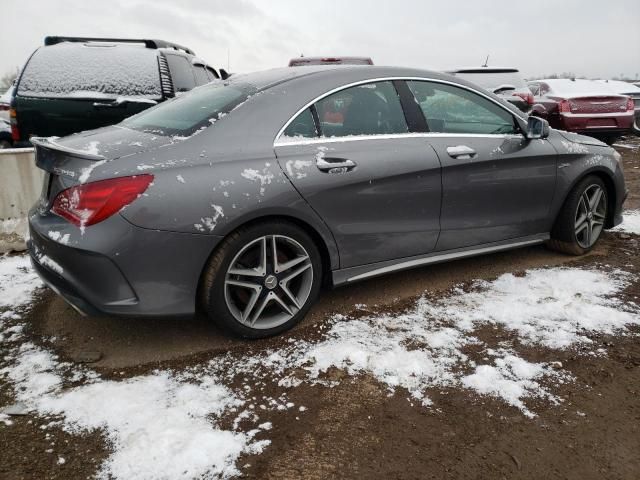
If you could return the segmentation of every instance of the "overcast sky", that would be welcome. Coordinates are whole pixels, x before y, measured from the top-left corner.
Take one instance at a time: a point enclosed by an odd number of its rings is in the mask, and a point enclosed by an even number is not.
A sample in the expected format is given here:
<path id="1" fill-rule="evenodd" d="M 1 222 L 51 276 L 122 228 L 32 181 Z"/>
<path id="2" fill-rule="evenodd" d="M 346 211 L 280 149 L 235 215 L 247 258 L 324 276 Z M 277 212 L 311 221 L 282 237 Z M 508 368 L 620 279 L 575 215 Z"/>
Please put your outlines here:
<path id="1" fill-rule="evenodd" d="M 527 76 L 565 72 L 592 77 L 640 76 L 640 0 L 478 0 L 384 0 L 96 0 L 0 0 L 0 46 L 0 74 L 22 65 L 32 51 L 40 45 L 46 35 L 104 36 L 166 39 L 188 46 L 213 66 L 226 66 L 229 51 L 231 72 L 244 72 L 286 65 L 290 57 L 324 55 L 370 55 L 376 64 L 410 66 L 434 69 L 479 66 L 489 54 L 489 65 L 518 67 Z"/>

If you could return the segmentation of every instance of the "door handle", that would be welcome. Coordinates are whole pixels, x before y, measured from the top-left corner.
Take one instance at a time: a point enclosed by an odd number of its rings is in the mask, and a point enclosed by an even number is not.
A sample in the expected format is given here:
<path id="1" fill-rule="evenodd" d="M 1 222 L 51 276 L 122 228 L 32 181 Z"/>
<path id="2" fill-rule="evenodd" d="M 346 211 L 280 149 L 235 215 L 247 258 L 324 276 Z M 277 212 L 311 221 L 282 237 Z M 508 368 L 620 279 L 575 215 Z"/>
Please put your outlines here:
<path id="1" fill-rule="evenodd" d="M 473 149 L 467 146 L 463 145 L 458 145 L 460 146 L 455 146 L 447 147 L 447 152 L 450 157 L 463 160 L 471 159 L 477 155 L 477 152 Z"/>
<path id="2" fill-rule="evenodd" d="M 328 172 L 329 173 L 344 173 L 352 169 L 356 166 L 356 163 L 351 160 L 342 158 L 337 158 L 321 157 L 316 159 L 316 165 L 319 170 Z"/>

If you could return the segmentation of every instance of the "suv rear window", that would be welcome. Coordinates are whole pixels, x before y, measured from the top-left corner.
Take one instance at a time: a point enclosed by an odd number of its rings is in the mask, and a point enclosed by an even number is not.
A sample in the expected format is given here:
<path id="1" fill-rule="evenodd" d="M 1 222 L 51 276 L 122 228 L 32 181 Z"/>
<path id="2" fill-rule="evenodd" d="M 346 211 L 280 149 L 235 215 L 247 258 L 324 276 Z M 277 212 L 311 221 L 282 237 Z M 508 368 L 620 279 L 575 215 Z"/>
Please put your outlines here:
<path id="1" fill-rule="evenodd" d="M 158 62 L 155 50 L 135 45 L 120 45 L 105 43 L 78 44 L 63 43 L 58 45 L 39 48 L 29 60 L 20 79 L 17 94 L 21 96 L 48 98 L 88 98 L 92 99 L 115 98 L 120 96 L 141 97 L 156 99 L 161 98 L 161 91 Z"/>
<path id="2" fill-rule="evenodd" d="M 256 88 L 245 84 L 230 84 L 214 83 L 197 88 L 185 94 L 146 110 L 123 121 L 121 125 L 132 129 L 152 132 L 164 135 L 175 135 L 188 136 L 200 129 L 210 125 L 244 101 L 252 94 L 256 92 Z"/>
<path id="3" fill-rule="evenodd" d="M 511 85 L 518 88 L 523 87 L 527 87 L 521 75 L 518 71 L 510 72 L 476 71 L 478 72 L 461 72 L 455 73 L 455 76 L 459 77 L 474 83 L 486 89 L 493 89 L 505 85 Z"/>

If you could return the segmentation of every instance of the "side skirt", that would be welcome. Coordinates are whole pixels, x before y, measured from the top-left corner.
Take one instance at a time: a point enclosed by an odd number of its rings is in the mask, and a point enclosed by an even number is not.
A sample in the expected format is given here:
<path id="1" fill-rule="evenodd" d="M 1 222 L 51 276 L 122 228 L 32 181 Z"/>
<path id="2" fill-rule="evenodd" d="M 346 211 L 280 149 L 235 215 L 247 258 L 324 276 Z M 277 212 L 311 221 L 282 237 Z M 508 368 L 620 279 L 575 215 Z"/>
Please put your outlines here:
<path id="1" fill-rule="evenodd" d="M 396 271 L 404 270 L 459 259 L 524 247 L 542 243 L 550 238 L 549 233 L 544 233 L 502 241 L 445 251 L 381 262 L 333 271 L 332 276 L 334 286 L 350 283 Z"/>

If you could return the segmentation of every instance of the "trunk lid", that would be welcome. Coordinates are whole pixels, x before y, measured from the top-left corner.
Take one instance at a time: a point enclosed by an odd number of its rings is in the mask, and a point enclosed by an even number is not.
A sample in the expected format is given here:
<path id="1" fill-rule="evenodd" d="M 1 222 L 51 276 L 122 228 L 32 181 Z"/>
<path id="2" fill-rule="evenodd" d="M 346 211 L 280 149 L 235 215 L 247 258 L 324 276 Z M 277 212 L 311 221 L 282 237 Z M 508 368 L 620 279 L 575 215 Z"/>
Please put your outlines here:
<path id="1" fill-rule="evenodd" d="M 48 210 L 59 192 L 72 186 L 89 181 L 94 170 L 101 165 L 116 159 L 161 147 L 172 142 L 171 137 L 156 135 L 115 126 L 71 136 L 60 139 L 53 137 L 46 138 L 36 137 L 31 139 L 35 149 L 35 160 L 37 166 L 46 172 L 39 204 L 41 210 Z"/>
<path id="2" fill-rule="evenodd" d="M 607 96 L 601 95 L 591 96 L 574 97 L 568 99 L 570 107 L 572 113 L 581 114 L 595 114 L 618 113 L 623 113 L 627 111 L 627 97 L 620 95 L 611 95 Z"/>

